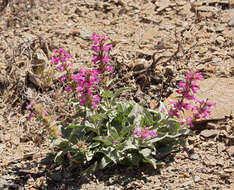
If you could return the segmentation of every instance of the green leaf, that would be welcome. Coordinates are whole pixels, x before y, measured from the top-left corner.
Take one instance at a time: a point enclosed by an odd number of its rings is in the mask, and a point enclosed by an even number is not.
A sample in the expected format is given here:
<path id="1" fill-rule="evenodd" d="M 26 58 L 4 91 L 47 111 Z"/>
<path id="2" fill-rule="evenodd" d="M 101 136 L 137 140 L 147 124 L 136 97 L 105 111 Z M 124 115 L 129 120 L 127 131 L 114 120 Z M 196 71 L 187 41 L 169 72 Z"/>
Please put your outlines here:
<path id="1" fill-rule="evenodd" d="M 152 151 L 152 150 L 148 148 L 145 148 L 139 151 L 139 154 L 140 152 L 143 156 L 144 157 L 149 157 L 151 155 Z"/>
<path id="2" fill-rule="evenodd" d="M 104 143 L 107 147 L 108 146 L 112 145 L 112 142 L 108 137 L 104 136 L 96 136 L 98 137 L 94 137 L 93 140 Z"/>
<path id="3" fill-rule="evenodd" d="M 138 104 L 136 103 L 134 103 L 133 110 L 132 108 L 130 115 L 129 113 L 129 117 L 132 117 L 133 115 L 134 119 L 134 123 L 135 127 L 140 127 L 140 125 L 143 115 L 144 108 Z"/>
<path id="4" fill-rule="evenodd" d="M 133 89 L 134 88 L 128 87 L 123 87 L 125 88 L 121 88 L 116 91 L 115 92 L 113 95 L 113 97 L 111 99 L 113 100 L 114 99 L 119 95 L 125 91 Z"/>
<path id="5" fill-rule="evenodd" d="M 103 169 L 110 164 L 114 162 L 113 161 L 107 157 L 105 156 L 103 157 L 102 158 L 100 165 L 99 163 L 99 168 L 102 169 Z"/>
<path id="6" fill-rule="evenodd" d="M 150 143 L 155 143 L 162 140 L 167 137 L 168 137 L 167 133 L 166 135 L 162 135 L 162 136 L 159 135 L 153 138 L 148 141 Z"/>
<path id="7" fill-rule="evenodd" d="M 89 145 L 90 150 L 91 149 L 97 148 L 101 143 L 99 142 L 95 142 Z"/>
<path id="8" fill-rule="evenodd" d="M 134 149 L 137 150 L 139 146 L 138 143 L 137 139 L 136 139 L 132 137 L 131 137 L 125 142 L 124 147 L 122 151 L 130 150 Z"/>
<path id="9" fill-rule="evenodd" d="M 91 161 L 92 160 L 94 156 L 93 152 L 89 151 L 85 153 L 85 154 L 87 161 Z"/>
<path id="10" fill-rule="evenodd" d="M 71 126 L 70 124 L 67 128 L 75 129 L 79 127 L 83 127 L 83 125 L 79 124 L 72 124 Z"/>
<path id="11" fill-rule="evenodd" d="M 145 157 L 143 161 L 146 163 L 152 164 L 151 165 L 155 168 L 153 169 L 157 169 L 157 167 L 156 160 L 150 156 L 151 157 Z"/>
<path id="12" fill-rule="evenodd" d="M 132 132 L 133 126 L 123 126 L 123 128 L 121 130 L 119 134 L 120 138 L 122 138 L 127 135 L 131 130 Z"/>
<path id="13" fill-rule="evenodd" d="M 127 154 L 126 157 L 131 163 L 133 165 L 139 166 L 139 165 L 142 160 L 142 156 L 136 152 L 131 152 Z"/>
<path id="14" fill-rule="evenodd" d="M 90 166 L 85 170 L 82 172 L 81 173 L 82 176 L 86 176 L 94 172 L 95 171 L 96 171 L 98 163 L 97 164 L 97 160 L 95 163 Z"/>
<path id="15" fill-rule="evenodd" d="M 63 151 L 59 151 L 56 155 L 54 160 L 55 162 L 59 162 L 63 161 L 63 156 L 67 153 Z"/>
<path id="16" fill-rule="evenodd" d="M 104 98 L 112 98 L 114 94 L 110 91 L 105 91 L 100 95 Z"/>
<path id="17" fill-rule="evenodd" d="M 118 140 L 119 138 L 119 136 L 118 132 L 115 127 L 111 126 L 110 125 L 108 132 L 109 134 L 108 135 L 114 140 Z"/>
<path id="18" fill-rule="evenodd" d="M 114 78 L 109 80 L 108 80 L 106 84 L 107 88 L 108 87 L 110 86 L 112 82 L 119 80 L 118 78 Z"/>
<path id="19" fill-rule="evenodd" d="M 116 164 L 117 164 L 118 160 L 119 157 L 117 153 L 113 147 L 102 147 L 98 152 L 102 153 Z"/>

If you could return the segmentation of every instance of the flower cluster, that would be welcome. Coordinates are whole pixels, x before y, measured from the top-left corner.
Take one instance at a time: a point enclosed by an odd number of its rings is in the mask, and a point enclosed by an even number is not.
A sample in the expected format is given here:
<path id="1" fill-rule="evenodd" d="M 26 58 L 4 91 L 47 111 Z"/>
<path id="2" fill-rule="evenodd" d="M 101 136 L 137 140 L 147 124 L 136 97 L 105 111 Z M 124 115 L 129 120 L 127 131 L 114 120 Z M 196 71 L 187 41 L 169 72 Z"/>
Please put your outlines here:
<path id="1" fill-rule="evenodd" d="M 100 103 L 100 97 L 96 94 L 95 93 L 97 89 L 97 85 L 99 82 L 99 77 L 98 79 L 99 71 L 95 69 L 91 70 L 85 69 L 81 69 L 79 73 L 72 75 L 72 79 L 75 81 L 76 85 L 76 92 L 80 94 L 79 98 L 80 102 L 80 105 L 82 105 L 86 103 L 91 103 L 94 108 L 98 107 L 97 106 L 97 103 Z"/>
<path id="2" fill-rule="evenodd" d="M 93 33 L 92 36 L 92 40 L 94 41 L 94 45 L 90 48 L 94 51 L 93 58 L 93 60 L 92 60 L 94 64 L 99 63 L 100 63 L 100 68 L 102 74 L 105 71 L 113 72 L 114 70 L 112 66 L 106 64 L 110 61 L 111 57 L 109 55 L 110 50 L 112 49 L 112 45 L 104 45 L 104 44 L 107 39 L 106 35 L 100 36 L 95 33 Z"/>
<path id="3" fill-rule="evenodd" d="M 197 102 L 199 105 L 200 106 L 196 106 L 192 108 L 192 111 L 194 111 L 194 114 L 193 115 L 195 119 L 206 119 L 209 114 L 210 116 L 211 112 L 211 107 L 214 106 L 212 107 L 216 106 L 216 104 L 212 102 L 208 102 L 208 98 L 205 100 L 197 100 Z"/>
<path id="4" fill-rule="evenodd" d="M 72 66 L 72 63 L 68 64 L 67 65 L 67 60 L 71 59 L 73 57 L 67 52 L 63 50 L 65 49 L 61 48 L 59 49 L 54 50 L 54 52 L 55 56 L 53 56 L 51 61 L 53 62 L 51 63 L 55 63 L 59 71 L 63 71 L 67 69 L 68 66 Z"/>
<path id="5" fill-rule="evenodd" d="M 107 39 L 106 35 L 100 36 L 93 32 L 92 37 L 94 44 L 91 48 L 94 51 L 93 60 L 92 60 L 95 64 L 99 62 L 98 69 L 89 70 L 87 69 L 80 69 L 79 73 L 75 74 L 72 74 L 68 67 L 73 65 L 70 63 L 69 65 L 67 62 L 71 57 L 68 52 L 65 51 L 61 48 L 54 51 L 55 56 L 52 57 L 52 63 L 55 63 L 59 71 L 67 71 L 66 75 L 62 76 L 60 79 L 61 83 L 66 81 L 67 85 L 64 90 L 68 92 L 72 91 L 76 91 L 79 95 L 80 106 L 86 103 L 92 104 L 93 108 L 97 108 L 97 103 L 100 103 L 100 98 L 97 94 L 97 85 L 99 82 L 99 75 L 104 73 L 106 71 L 112 72 L 114 71 L 113 67 L 108 64 L 108 63 L 111 58 L 109 55 L 111 48 L 112 50 L 112 45 L 106 45 L 104 44 Z"/>
<path id="6" fill-rule="evenodd" d="M 148 131 L 150 130 L 146 127 L 144 128 L 143 128 L 139 130 L 136 129 L 135 128 L 134 133 L 137 137 L 141 137 L 143 140 L 148 138 L 152 138 L 156 136 L 157 136 L 157 132 L 153 131 Z"/>
<path id="7" fill-rule="evenodd" d="M 32 110 L 35 105 L 35 103 L 33 100 L 30 104 L 25 107 L 27 111 L 28 110 Z M 39 111 L 41 112 L 37 115 L 42 116 L 45 115 L 43 116 L 48 116 L 48 114 L 45 110 L 41 110 L 43 111 Z M 37 116 L 36 114 L 32 112 L 32 113 L 29 114 L 29 119 L 30 119 Z"/>
<path id="8" fill-rule="evenodd" d="M 181 95 L 181 98 L 176 102 L 170 102 L 171 105 L 172 103 L 172 108 L 168 110 L 168 114 L 171 116 L 176 116 L 174 117 L 180 118 L 180 113 L 184 110 L 189 110 L 193 111 L 193 117 L 189 117 L 185 119 L 187 120 L 180 123 L 185 124 L 191 126 L 189 127 L 193 127 L 193 121 L 197 119 L 206 119 L 206 118 L 211 112 L 211 107 L 216 105 L 215 104 L 215 103 L 208 102 L 208 99 L 204 100 L 199 100 L 195 98 L 194 93 L 195 95 L 200 88 L 197 84 L 197 80 L 202 80 L 203 78 L 201 74 L 202 73 L 194 72 L 190 72 L 190 73 L 186 75 L 186 77 L 185 81 L 180 81 L 179 84 L 179 88 L 176 92 Z M 194 101 L 195 104 L 199 104 L 199 106 L 195 106 L 193 107 L 188 103 L 185 102 L 185 100 Z"/>

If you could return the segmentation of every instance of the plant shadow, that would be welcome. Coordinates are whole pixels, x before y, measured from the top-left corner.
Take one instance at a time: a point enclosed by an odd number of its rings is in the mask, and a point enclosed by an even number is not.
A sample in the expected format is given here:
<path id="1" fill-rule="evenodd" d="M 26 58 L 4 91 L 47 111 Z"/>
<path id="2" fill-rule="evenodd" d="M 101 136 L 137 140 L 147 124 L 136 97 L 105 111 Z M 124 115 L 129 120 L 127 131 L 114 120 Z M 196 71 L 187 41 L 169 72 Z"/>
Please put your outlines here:
<path id="1" fill-rule="evenodd" d="M 27 163 L 24 168 L 16 168 L 12 169 L 14 177 L 11 184 L 6 186 L 6 189 L 12 190 L 16 189 L 29 188 L 43 190 L 63 190 L 80 189 L 84 186 L 92 183 L 94 190 L 96 185 L 101 184 L 108 187 L 114 187 L 126 189 L 129 185 L 131 189 L 137 189 L 139 184 L 137 181 L 140 181 L 145 184 L 150 182 L 149 177 L 152 176 L 160 176 L 161 172 L 160 171 L 161 165 L 157 169 L 153 169 L 150 165 L 144 164 L 138 167 L 115 166 L 108 169 L 98 171 L 92 174 L 84 176 L 81 175 L 82 170 L 79 168 L 72 169 L 59 164 L 54 162 L 54 154 L 48 154 L 39 162 L 32 160 Z M 168 155 L 163 159 L 164 163 L 164 167 L 168 167 L 166 166 L 175 160 L 173 155 Z"/>

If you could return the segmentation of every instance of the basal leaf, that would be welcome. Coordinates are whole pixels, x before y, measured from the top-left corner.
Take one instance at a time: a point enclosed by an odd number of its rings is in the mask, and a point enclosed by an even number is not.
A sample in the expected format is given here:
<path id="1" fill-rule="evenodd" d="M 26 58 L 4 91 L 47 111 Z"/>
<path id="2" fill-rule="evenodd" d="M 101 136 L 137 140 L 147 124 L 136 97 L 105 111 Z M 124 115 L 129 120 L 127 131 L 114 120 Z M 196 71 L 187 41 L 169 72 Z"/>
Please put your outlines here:
<path id="1" fill-rule="evenodd" d="M 152 151 L 152 150 L 148 148 L 145 148 L 139 151 L 139 154 L 140 152 L 143 156 L 144 157 L 149 157 L 151 155 Z"/>
<path id="2" fill-rule="evenodd" d="M 117 90 L 116 90 L 112 98 L 111 97 L 112 101 L 114 99 L 119 95 L 125 91 L 132 89 L 134 88 L 127 87 L 123 87 L 125 88 L 121 88 Z"/>
<path id="3" fill-rule="evenodd" d="M 117 153 L 113 147 L 103 147 L 98 151 L 102 153 L 112 161 L 116 164 L 118 161 L 118 157 Z"/>
<path id="4" fill-rule="evenodd" d="M 138 144 L 138 140 L 132 137 L 131 137 L 125 142 L 124 147 L 122 151 L 124 151 L 128 150 L 135 149 L 137 150 L 139 146 Z"/>
<path id="5" fill-rule="evenodd" d="M 107 157 L 105 155 L 104 158 L 103 156 L 99 165 L 99 168 L 102 169 L 103 169 L 110 164 L 114 162 L 113 161 Z"/>
<path id="6" fill-rule="evenodd" d="M 162 140 L 168 136 L 167 134 L 165 135 L 159 136 L 159 135 L 153 138 L 148 141 L 150 143 L 155 143 Z"/>
<path id="7" fill-rule="evenodd" d="M 108 135 L 114 140 L 118 140 L 119 139 L 119 135 L 118 132 L 115 127 L 111 126 L 109 127 L 108 128 Z"/>
<path id="8" fill-rule="evenodd" d="M 149 157 L 145 157 L 143 161 L 146 163 L 152 164 L 151 165 L 155 168 L 153 169 L 157 169 L 157 167 L 156 160 L 152 157 L 151 156 Z"/>
<path id="9" fill-rule="evenodd" d="M 75 129 L 76 128 L 83 127 L 83 125 L 79 124 L 72 124 L 71 126 L 70 124 L 67 128 Z"/>
<path id="10" fill-rule="evenodd" d="M 108 137 L 104 136 L 96 136 L 98 137 L 94 137 L 93 140 L 96 141 L 104 143 L 107 147 L 108 146 L 112 145 L 112 142 Z"/>
<path id="11" fill-rule="evenodd" d="M 104 98 L 112 98 L 114 94 L 113 95 L 112 91 L 105 91 L 100 95 Z"/>
<path id="12" fill-rule="evenodd" d="M 98 163 L 97 162 L 97 161 L 91 165 L 81 173 L 82 176 L 86 176 L 94 172 L 95 171 L 96 171 Z"/>
<path id="13" fill-rule="evenodd" d="M 67 153 L 63 151 L 59 151 L 56 155 L 54 160 L 55 162 L 59 162 L 63 161 L 63 156 Z"/>
<path id="14" fill-rule="evenodd" d="M 139 165 L 142 160 L 142 156 L 136 152 L 131 152 L 127 154 L 126 157 L 131 163 L 133 165 L 139 166 Z"/>

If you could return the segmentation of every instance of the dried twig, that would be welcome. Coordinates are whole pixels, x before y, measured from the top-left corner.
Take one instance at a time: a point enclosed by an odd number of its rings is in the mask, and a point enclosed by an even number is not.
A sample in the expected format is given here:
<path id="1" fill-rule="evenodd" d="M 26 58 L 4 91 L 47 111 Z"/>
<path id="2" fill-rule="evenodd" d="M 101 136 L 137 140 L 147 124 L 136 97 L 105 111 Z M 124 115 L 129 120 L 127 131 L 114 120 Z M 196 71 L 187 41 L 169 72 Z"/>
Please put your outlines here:
<path id="1" fill-rule="evenodd" d="M 0 12 L 2 12 L 7 6 L 9 2 L 9 0 L 3 0 L 3 2 L 1 6 L 0 7 Z"/>

